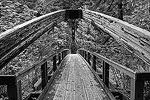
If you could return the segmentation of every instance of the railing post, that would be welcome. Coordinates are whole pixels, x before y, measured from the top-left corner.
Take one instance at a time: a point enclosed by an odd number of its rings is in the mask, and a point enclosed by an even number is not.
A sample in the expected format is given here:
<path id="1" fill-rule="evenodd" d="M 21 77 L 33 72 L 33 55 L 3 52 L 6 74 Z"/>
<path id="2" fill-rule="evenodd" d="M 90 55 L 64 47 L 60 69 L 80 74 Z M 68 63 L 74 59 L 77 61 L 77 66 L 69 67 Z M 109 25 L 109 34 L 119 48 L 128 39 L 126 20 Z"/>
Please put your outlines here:
<path id="1" fill-rule="evenodd" d="M 62 54 L 62 61 L 64 58 L 64 51 L 60 54 Z"/>
<path id="2" fill-rule="evenodd" d="M 67 51 L 64 51 L 64 58 L 67 54 Z"/>
<path id="3" fill-rule="evenodd" d="M 9 81 L 7 88 L 9 100 L 22 100 L 22 98 L 20 90 L 22 88 L 18 88 L 21 86 L 18 86 L 17 80 L 16 76 L 12 76 L 8 77 L 7 76 L 5 77 L 9 80 L 8 83 Z M 19 82 L 19 84 L 20 84 L 20 83 Z"/>
<path id="4" fill-rule="evenodd" d="M 96 71 L 96 57 L 97 56 L 93 55 L 93 59 L 92 66 L 95 71 Z"/>
<path id="5" fill-rule="evenodd" d="M 48 75 L 47 70 L 47 62 L 45 62 L 42 66 L 41 64 L 41 69 L 42 81 L 42 88 L 43 90 L 46 85 L 48 81 L 48 77 L 47 73 Z"/>
<path id="6" fill-rule="evenodd" d="M 109 86 L 109 64 L 103 61 L 103 73 L 102 78 L 103 76 L 103 81 L 108 88 Z"/>
<path id="7" fill-rule="evenodd" d="M 88 51 L 88 61 L 89 65 L 91 65 L 91 61 L 90 63 L 91 57 L 91 55 Z"/>
<path id="8" fill-rule="evenodd" d="M 84 58 L 87 62 L 87 53 L 88 52 L 84 51 L 85 53 Z"/>
<path id="9" fill-rule="evenodd" d="M 83 58 L 84 52 L 83 54 L 83 50 L 80 50 L 80 53 Z"/>
<path id="10" fill-rule="evenodd" d="M 131 100 L 144 100 L 144 82 L 148 80 L 150 81 L 150 76 L 149 78 L 150 74 L 150 73 L 136 73 L 135 78 L 134 80 L 132 77 L 131 82 L 131 98 L 130 96 Z M 147 100 L 146 98 L 145 100 Z"/>
<path id="11" fill-rule="evenodd" d="M 123 20 L 123 10 L 122 5 L 123 7 L 122 0 L 118 0 L 118 18 L 122 20 Z"/>
<path id="12" fill-rule="evenodd" d="M 84 57 L 84 51 L 83 50 L 79 51 L 81 52 L 81 56 Z"/>
<path id="13" fill-rule="evenodd" d="M 58 64 L 62 63 L 61 62 L 61 53 L 59 53 L 58 56 L 58 62 L 59 60 Z"/>
<path id="14" fill-rule="evenodd" d="M 22 100 L 22 90 L 21 85 L 21 81 L 20 79 L 17 83 L 18 93 L 18 100 Z"/>
<path id="15" fill-rule="evenodd" d="M 57 64 L 56 59 L 56 54 L 53 58 L 53 71 L 55 72 L 57 68 L 57 65 L 56 62 Z M 62 55 L 63 55 L 63 54 L 62 53 Z M 63 59 L 63 58 L 62 57 L 62 59 Z"/>

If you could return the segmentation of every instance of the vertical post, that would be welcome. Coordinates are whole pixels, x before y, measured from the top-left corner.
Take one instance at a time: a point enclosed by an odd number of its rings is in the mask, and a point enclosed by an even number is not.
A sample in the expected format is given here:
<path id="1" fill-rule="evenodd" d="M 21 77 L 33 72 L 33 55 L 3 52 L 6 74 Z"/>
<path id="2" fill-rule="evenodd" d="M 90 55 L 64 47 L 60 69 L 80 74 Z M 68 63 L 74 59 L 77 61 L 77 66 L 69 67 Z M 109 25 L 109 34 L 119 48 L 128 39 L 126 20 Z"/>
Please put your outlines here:
<path id="1" fill-rule="evenodd" d="M 61 52 L 61 57 L 63 61 L 64 55 L 64 54 L 65 53 Z"/>
<path id="2" fill-rule="evenodd" d="M 123 20 L 123 10 L 122 5 L 123 7 L 122 0 L 118 0 L 118 18 L 122 20 Z"/>
<path id="3" fill-rule="evenodd" d="M 144 100 L 143 95 L 144 95 L 143 90 L 144 92 L 144 78 L 146 77 L 142 77 L 142 74 L 140 74 L 136 73 L 136 76 L 134 80 L 132 77 L 131 82 L 131 100 Z"/>
<path id="4" fill-rule="evenodd" d="M 61 62 L 61 53 L 59 53 L 58 56 L 58 60 L 59 60 L 58 64 L 62 63 Z"/>
<path id="5" fill-rule="evenodd" d="M 64 59 L 65 55 L 65 51 L 63 51 L 62 54 L 62 59 Z"/>
<path id="6" fill-rule="evenodd" d="M 91 57 L 91 55 L 88 51 L 88 61 L 89 65 L 91 65 L 91 61 L 90 63 Z"/>
<path id="7" fill-rule="evenodd" d="M 43 90 L 46 85 L 48 81 L 47 68 L 47 62 L 45 62 L 42 66 L 41 64 L 41 69 L 42 81 L 42 88 Z"/>
<path id="8" fill-rule="evenodd" d="M 76 20 L 71 20 L 72 28 L 72 39 L 71 48 L 71 52 L 72 54 L 76 54 L 76 49 L 77 51 L 75 39 L 76 26 Z"/>
<path id="9" fill-rule="evenodd" d="M 84 59 L 84 51 L 82 49 L 81 54 L 82 52 L 82 56 Z"/>
<path id="10" fill-rule="evenodd" d="M 84 59 L 84 51 L 82 49 L 82 56 Z"/>
<path id="11" fill-rule="evenodd" d="M 93 55 L 93 59 L 92 66 L 95 71 L 96 71 L 96 57 L 97 56 Z"/>
<path id="12" fill-rule="evenodd" d="M 55 72 L 57 68 L 56 61 L 56 54 L 53 58 L 53 71 Z M 63 54 L 62 53 L 62 55 L 63 55 Z"/>
<path id="13" fill-rule="evenodd" d="M 17 80 L 16 76 L 10 76 L 10 84 L 9 82 L 7 88 L 9 100 L 21 100 L 22 98 L 23 97 L 18 97 L 22 94 L 19 92 L 17 81 Z M 20 98 L 21 98 L 21 99 L 20 99 Z"/>
<path id="14" fill-rule="evenodd" d="M 84 58 L 87 62 L 87 53 L 88 52 L 84 51 L 85 52 L 85 56 L 84 57 L 86 58 Z"/>
<path id="15" fill-rule="evenodd" d="M 17 83 L 18 93 L 18 100 L 22 100 L 22 90 L 21 85 L 21 81 L 20 79 Z"/>
<path id="16" fill-rule="evenodd" d="M 67 51 L 65 49 L 64 54 L 64 58 L 67 54 Z"/>
<path id="17" fill-rule="evenodd" d="M 103 81 L 108 88 L 109 86 L 109 64 L 103 61 L 103 73 L 102 78 L 103 76 Z"/>

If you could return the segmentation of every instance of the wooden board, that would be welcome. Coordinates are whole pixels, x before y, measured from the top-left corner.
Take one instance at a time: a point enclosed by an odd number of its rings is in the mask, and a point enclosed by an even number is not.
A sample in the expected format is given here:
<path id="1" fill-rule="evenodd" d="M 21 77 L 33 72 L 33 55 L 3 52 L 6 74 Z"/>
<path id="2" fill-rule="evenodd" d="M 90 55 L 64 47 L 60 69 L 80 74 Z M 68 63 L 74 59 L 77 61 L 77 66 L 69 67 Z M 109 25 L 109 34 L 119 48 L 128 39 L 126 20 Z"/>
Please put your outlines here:
<path id="1" fill-rule="evenodd" d="M 88 10 L 85 10 L 83 13 L 83 17 L 86 19 L 94 22 L 94 24 L 103 30 L 108 33 L 113 37 L 121 44 L 126 48 L 133 53 L 138 56 L 148 64 L 150 65 L 150 32 L 143 29 L 135 26 L 126 22 L 110 16 L 100 13 Z"/>
<path id="2" fill-rule="evenodd" d="M 42 93 L 44 94 L 43 98 L 37 100 L 111 100 L 105 92 L 104 90 L 98 82 L 95 76 L 87 65 L 87 63 L 77 54 L 71 54 L 66 57 L 67 61 L 64 67 L 60 67 L 59 72 L 59 74 L 57 74 L 52 83 L 48 88 L 49 88 L 46 93 Z"/>

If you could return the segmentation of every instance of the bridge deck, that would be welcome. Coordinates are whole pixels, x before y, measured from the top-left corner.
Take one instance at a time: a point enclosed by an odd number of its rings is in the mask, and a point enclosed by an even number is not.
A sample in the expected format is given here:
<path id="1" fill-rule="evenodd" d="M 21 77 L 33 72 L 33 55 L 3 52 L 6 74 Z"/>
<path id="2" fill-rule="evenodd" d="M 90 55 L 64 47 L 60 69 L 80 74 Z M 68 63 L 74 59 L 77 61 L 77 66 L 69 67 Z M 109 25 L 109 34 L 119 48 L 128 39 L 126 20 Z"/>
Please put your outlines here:
<path id="1" fill-rule="evenodd" d="M 96 77 L 88 66 L 86 62 L 77 54 L 69 54 L 65 59 L 63 62 L 64 62 L 57 72 L 57 74 L 52 82 L 48 87 L 48 88 L 44 94 L 43 92 L 40 96 L 42 95 L 42 100 L 111 100 L 102 87 L 98 82 L 97 78 Z"/>

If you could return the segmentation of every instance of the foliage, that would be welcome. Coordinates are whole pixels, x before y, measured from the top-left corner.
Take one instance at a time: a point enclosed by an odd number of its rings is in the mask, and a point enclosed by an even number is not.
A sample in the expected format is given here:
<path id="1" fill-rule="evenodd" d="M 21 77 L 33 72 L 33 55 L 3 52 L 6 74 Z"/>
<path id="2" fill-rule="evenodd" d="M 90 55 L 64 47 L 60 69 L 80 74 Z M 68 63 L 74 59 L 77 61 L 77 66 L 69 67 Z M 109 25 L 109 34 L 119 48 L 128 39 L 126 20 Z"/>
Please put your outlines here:
<path id="1" fill-rule="evenodd" d="M 100 12 L 116 17 L 118 16 L 118 0 L 1 0 L 0 3 L 1 12 L 0 15 L 0 33 L 5 31 L 8 29 L 12 28 L 17 25 L 36 17 L 36 13 L 38 12 L 41 14 L 52 12 L 61 9 L 76 9 L 81 8 L 85 9 L 85 8 Z M 108 34 L 94 27 L 88 22 L 83 20 L 79 20 L 77 24 L 76 41 L 78 48 L 85 48 L 101 54 L 101 55 L 105 56 L 110 59 L 134 70 L 139 71 L 150 71 L 149 66 L 135 55 L 132 54 L 119 44 Z M 53 31 L 45 33 L 41 38 L 36 41 L 25 50 L 8 64 L 3 70 L 1 74 L 14 74 L 24 69 L 29 67 L 43 58 L 52 53 L 58 50 L 66 48 L 70 48 L 71 38 L 71 28 L 69 24 L 65 22 L 62 22 L 55 26 Z M 150 4 L 149 0 L 123 0 L 124 20 L 130 23 L 150 31 Z"/>

